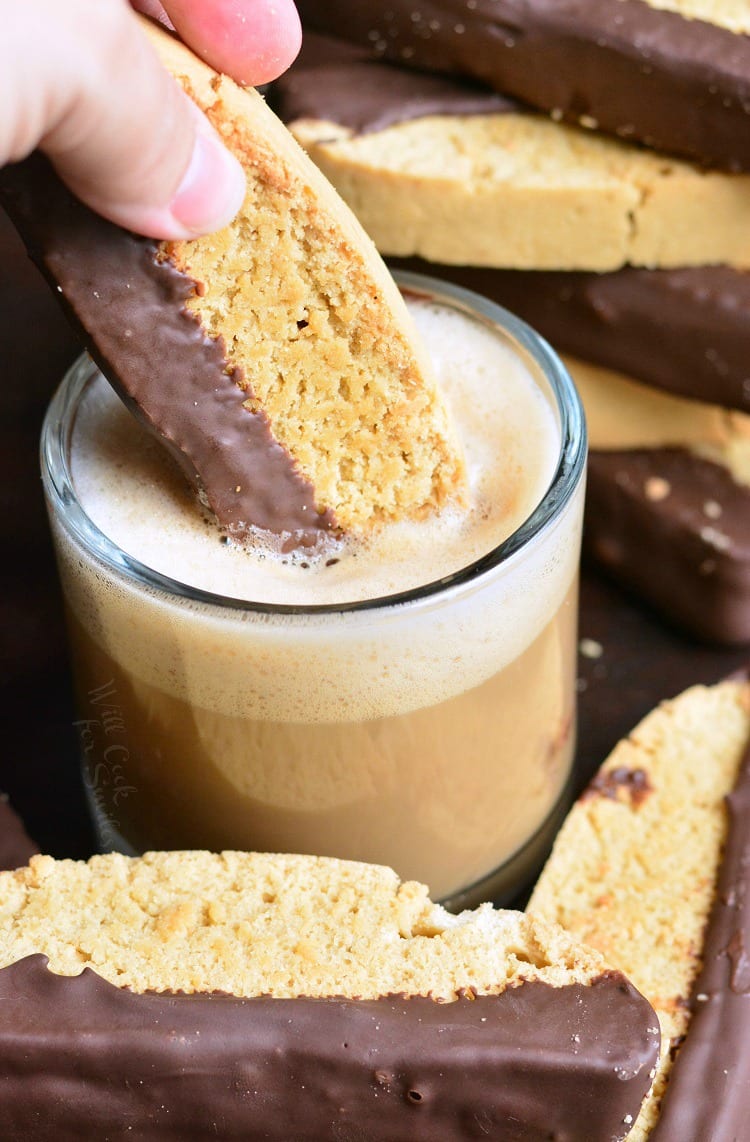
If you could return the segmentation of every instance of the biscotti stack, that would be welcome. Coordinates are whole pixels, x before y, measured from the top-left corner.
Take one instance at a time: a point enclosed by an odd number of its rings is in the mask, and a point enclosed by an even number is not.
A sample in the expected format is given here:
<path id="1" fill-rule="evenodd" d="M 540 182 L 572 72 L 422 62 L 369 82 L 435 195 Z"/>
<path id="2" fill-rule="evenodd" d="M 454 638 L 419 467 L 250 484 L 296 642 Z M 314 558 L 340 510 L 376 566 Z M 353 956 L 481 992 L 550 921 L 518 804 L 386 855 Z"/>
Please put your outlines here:
<path id="1" fill-rule="evenodd" d="M 565 0 L 437 0 L 416 4 L 305 0 L 300 6 L 308 34 L 300 60 L 270 95 L 297 137 L 354 209 L 384 255 L 480 291 L 527 319 L 565 355 L 589 413 L 591 454 L 586 542 L 596 560 L 671 618 L 703 638 L 729 644 L 750 641 L 750 275 L 742 269 L 750 263 L 750 16 L 706 0 L 569 2 Z"/>
<path id="2" fill-rule="evenodd" d="M 653 1010 L 618 971 L 548 921 L 487 906 L 455 916 L 431 902 L 423 885 L 401 882 L 389 868 L 311 857 L 237 853 L 177 852 L 93 857 L 87 864 L 35 856 L 28 867 L 0 874 L 0 1137 L 27 1142 L 73 1142 L 83 1138 L 239 1142 L 339 1142 L 346 1140 L 455 1142 L 482 1136 L 537 1141 L 554 1136 L 604 1142 L 624 1139 L 647 1091 L 659 1053 L 659 1030 Z"/>
<path id="3" fill-rule="evenodd" d="M 748 1137 L 748 946 L 750 923 L 747 878 L 750 847 L 750 683 L 729 681 L 712 687 L 694 687 L 650 714 L 618 745 L 569 814 L 530 901 L 529 913 L 562 923 L 570 933 L 600 951 L 630 976 L 657 1011 L 662 1031 L 662 1054 L 654 1085 L 629 1138 L 630 1142 L 678 1140 L 682 1142 L 733 1142 Z"/>

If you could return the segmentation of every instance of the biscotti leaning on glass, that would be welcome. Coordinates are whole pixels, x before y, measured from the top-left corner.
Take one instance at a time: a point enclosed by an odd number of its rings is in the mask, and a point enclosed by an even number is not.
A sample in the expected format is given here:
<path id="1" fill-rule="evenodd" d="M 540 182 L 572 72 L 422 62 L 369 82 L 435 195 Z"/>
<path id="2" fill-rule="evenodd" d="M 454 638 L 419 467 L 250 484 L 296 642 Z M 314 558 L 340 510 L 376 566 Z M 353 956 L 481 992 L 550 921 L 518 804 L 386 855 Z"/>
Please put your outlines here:
<path id="1" fill-rule="evenodd" d="M 220 233 L 189 241 L 159 243 L 136 237 L 102 220 L 73 199 L 38 157 L 2 172 L 0 195 L 31 251 L 80 328 L 104 373 L 142 418 L 165 440 L 223 527 L 236 536 L 258 529 L 281 536 L 285 546 L 312 546 L 337 529 L 365 533 L 382 521 L 421 518 L 449 503 L 462 504 L 465 480 L 462 456 L 439 391 L 397 288 L 357 221 L 254 91 L 243 89 L 211 70 L 159 27 L 143 22 L 162 60 L 206 114 L 245 167 L 248 194 L 236 220 Z"/>
<path id="2" fill-rule="evenodd" d="M 552 923 L 486 906 L 455 916 L 431 902 L 423 884 L 401 881 L 388 868 L 313 857 L 195 851 L 94 857 L 87 864 L 35 856 L 28 868 L 0 875 L 0 1053 L 4 1078 L 0 1091 L 0 1127 L 4 1137 L 61 1142 L 86 1137 L 161 1139 L 166 1131 L 183 1142 L 207 1138 L 317 1142 L 365 1136 L 375 1142 L 411 1139 L 448 1142 L 481 1135 L 536 1140 L 555 1135 L 605 1142 L 624 1138 L 645 1094 L 658 1054 L 659 1034 L 654 1012 L 623 976 Z"/>

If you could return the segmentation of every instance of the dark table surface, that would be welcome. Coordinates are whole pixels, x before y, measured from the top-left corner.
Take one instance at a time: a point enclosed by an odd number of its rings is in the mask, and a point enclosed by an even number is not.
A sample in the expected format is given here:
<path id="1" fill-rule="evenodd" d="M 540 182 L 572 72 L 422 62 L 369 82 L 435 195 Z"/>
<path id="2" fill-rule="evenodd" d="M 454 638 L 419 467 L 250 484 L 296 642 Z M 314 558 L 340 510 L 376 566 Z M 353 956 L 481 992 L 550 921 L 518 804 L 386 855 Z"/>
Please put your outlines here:
<path id="1" fill-rule="evenodd" d="M 60 602 L 44 514 L 37 455 L 39 430 L 45 405 L 67 366 L 80 350 L 49 292 L 27 260 L 4 217 L 0 214 L 0 347 L 7 377 L 0 391 L 0 713 L 5 744 L 0 755 L 0 789 L 6 790 L 42 849 L 58 857 L 87 857 L 95 849 L 78 774 L 75 734 Z M 618 740 L 655 704 L 696 682 L 713 683 L 750 662 L 750 648 L 730 650 L 701 645 L 671 627 L 587 566 L 582 576 L 579 672 L 579 738 L 576 779 L 580 788 Z"/>

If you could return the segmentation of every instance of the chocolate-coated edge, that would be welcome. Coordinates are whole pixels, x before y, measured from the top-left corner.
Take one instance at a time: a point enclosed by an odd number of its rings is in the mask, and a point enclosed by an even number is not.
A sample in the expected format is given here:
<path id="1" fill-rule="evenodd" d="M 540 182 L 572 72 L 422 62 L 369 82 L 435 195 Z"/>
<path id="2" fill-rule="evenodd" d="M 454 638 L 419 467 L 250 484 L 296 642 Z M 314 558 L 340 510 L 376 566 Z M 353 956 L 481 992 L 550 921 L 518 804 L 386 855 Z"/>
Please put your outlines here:
<path id="1" fill-rule="evenodd" d="M 387 259 L 391 267 L 412 269 L 455 282 L 487 296 L 529 322 L 558 349 L 674 394 L 750 413 L 750 272 L 719 265 L 663 270 L 628 267 L 609 273 L 558 271 L 521 271 L 439 265 L 416 259 Z"/>
<path id="2" fill-rule="evenodd" d="M 27 834 L 21 820 L 11 807 L 4 794 L 0 793 L 0 870 L 14 869 L 27 864 L 31 856 L 39 852 L 38 848 Z"/>
<path id="3" fill-rule="evenodd" d="M 737 483 L 725 467 L 679 447 L 589 453 L 583 548 L 616 579 L 685 630 L 709 642 L 726 645 L 741 645 L 750 642 L 750 489 Z"/>
<path id="4" fill-rule="evenodd" d="M 718 878 L 716 897 L 707 927 L 702 956 L 703 963 L 691 994 L 691 1018 L 687 1035 L 680 1046 L 671 1071 L 657 1124 L 649 1137 L 656 1142 L 737 1142 L 747 1136 L 750 1113 L 750 1078 L 747 1071 L 750 1054 L 750 901 L 748 897 L 748 870 L 750 866 L 750 745 L 744 756 L 735 787 L 727 798 L 728 834 Z"/>
<path id="5" fill-rule="evenodd" d="M 335 526 L 331 511 L 317 512 L 312 485 L 299 473 L 290 455 L 273 437 L 266 415 L 243 406 L 253 393 L 239 388 L 240 372 L 228 365 L 222 338 L 210 339 L 185 304 L 197 289 L 196 283 L 160 257 L 157 242 L 136 236 L 99 217 L 71 195 L 40 155 L 0 171 L 0 197 L 32 257 L 52 286 L 56 296 L 85 338 L 95 360 L 122 399 L 172 453 L 225 530 L 241 536 L 255 527 L 284 537 L 285 547 L 312 546 Z"/>
<path id="6" fill-rule="evenodd" d="M 333 38 L 306 33 L 301 52 L 290 69 L 269 87 L 268 102 L 285 123 L 306 119 L 332 122 L 359 134 L 377 132 L 398 123 L 431 115 L 449 114 L 456 115 L 496 114 L 529 110 L 510 98 L 466 82 L 438 75 L 416 72 L 373 59 L 369 52 Z"/>
<path id="7" fill-rule="evenodd" d="M 45 956 L 34 955 L 0 970 L 0 1136 L 32 1142 L 70 1142 L 85 1137 L 190 1142 L 211 1138 L 294 1142 L 404 1142 L 454 1142 L 471 1137 L 600 1142 L 623 1138 L 644 1097 L 658 1053 L 658 1022 L 649 1004 L 618 972 L 605 973 L 587 986 L 526 983 L 493 996 L 470 993 L 447 1005 L 425 997 L 388 996 L 377 1000 L 237 998 L 219 994 L 134 994 L 104 981 L 88 968 L 76 977 L 57 976 L 47 969 Z"/>
<path id="8" fill-rule="evenodd" d="M 385 57 L 410 67 L 469 77 L 571 121 L 587 120 L 601 129 L 695 161 L 733 171 L 750 170 L 750 36 L 734 33 L 717 25 L 653 7 L 642 0 L 478 0 L 470 7 L 462 0 L 390 0 L 385 8 L 368 0 L 298 0 L 304 25 L 312 30 L 341 37 L 366 48 L 377 58 Z"/>

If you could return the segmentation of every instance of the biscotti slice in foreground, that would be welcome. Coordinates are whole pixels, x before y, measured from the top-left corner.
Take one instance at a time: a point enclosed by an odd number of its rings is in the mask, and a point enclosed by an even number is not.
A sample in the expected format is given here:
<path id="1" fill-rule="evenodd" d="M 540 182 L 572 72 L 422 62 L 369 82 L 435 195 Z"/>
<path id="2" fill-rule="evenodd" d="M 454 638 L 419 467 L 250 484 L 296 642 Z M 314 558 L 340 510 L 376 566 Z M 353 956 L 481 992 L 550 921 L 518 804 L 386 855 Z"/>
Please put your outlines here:
<path id="1" fill-rule="evenodd" d="M 750 683 L 730 680 L 713 687 L 694 687 L 650 714 L 613 752 L 567 818 L 529 904 L 529 913 L 562 923 L 572 935 L 597 948 L 632 979 L 657 1010 L 662 1030 L 662 1055 L 655 1083 L 630 1138 L 678 1139 L 682 1142 L 727 1142 L 747 1136 L 745 1071 L 750 1032 L 747 1016 L 747 972 L 743 953 L 750 938 L 746 874 L 750 857 Z"/>
<path id="2" fill-rule="evenodd" d="M 414 256 L 455 265 L 542 270 L 614 270 L 624 265 L 674 267 L 716 263 L 750 264 L 750 176 L 716 172 L 549 119 L 509 103 L 499 111 L 495 93 L 487 92 L 483 109 L 480 91 L 457 84 L 433 91 L 434 77 L 411 73 L 408 88 L 398 68 L 387 64 L 364 63 L 337 56 L 335 41 L 326 53 L 306 53 L 273 87 L 272 97 L 293 133 L 357 215 L 383 255 Z M 393 107 L 394 93 L 402 92 L 402 114 Z M 352 88 L 348 98 L 341 77 L 343 68 Z"/>
<path id="3" fill-rule="evenodd" d="M 750 13 L 744 0 L 442 0 L 389 0 L 387 7 L 372 0 L 298 0 L 305 27 L 342 37 L 366 48 L 374 58 L 385 57 L 414 68 L 470 77 L 562 117 L 655 147 L 694 158 L 699 164 L 735 170 L 750 170 Z"/>
<path id="4" fill-rule="evenodd" d="M 555 1136 L 606 1142 L 624 1137 L 648 1087 L 659 1048 L 654 1011 L 623 977 L 553 924 L 487 906 L 455 916 L 429 901 L 427 889 L 382 867 L 313 857 L 235 853 L 150 853 L 139 859 L 101 855 L 84 864 L 36 856 L 28 868 L 0 878 L 0 1136 L 66 1142 L 83 1137 L 194 1140 L 207 1138 L 317 1142 L 367 1138 L 369 1142 L 458 1142 L 471 1136 L 539 1140 Z"/>
<path id="5" fill-rule="evenodd" d="M 156 243 L 134 237 L 85 210 L 36 163 L 8 169 L 0 180 L 2 195 L 31 252 L 86 335 L 107 376 L 172 449 L 225 528 L 240 534 L 254 527 L 310 543 L 336 528 L 363 534 L 383 521 L 423 517 L 463 498 L 465 479 L 462 457 L 442 397 L 398 289 L 361 226 L 258 95 L 215 73 L 158 26 L 143 22 L 163 62 L 203 110 L 245 168 L 248 192 L 238 217 L 218 234 L 183 242 Z"/>

